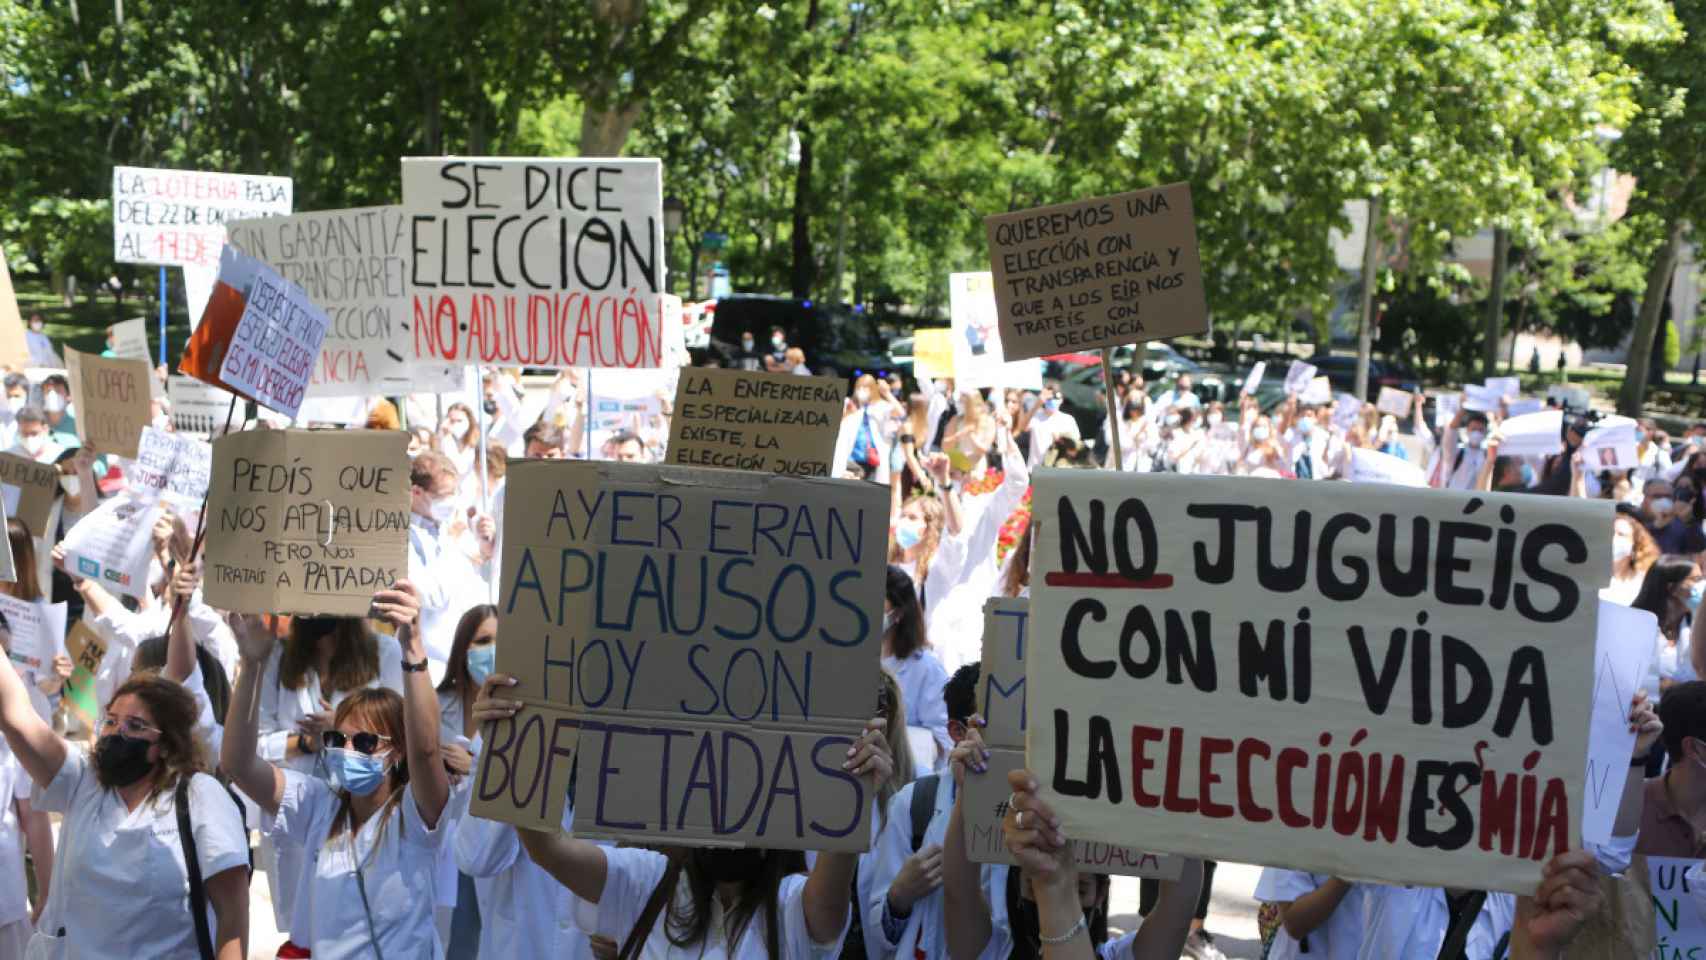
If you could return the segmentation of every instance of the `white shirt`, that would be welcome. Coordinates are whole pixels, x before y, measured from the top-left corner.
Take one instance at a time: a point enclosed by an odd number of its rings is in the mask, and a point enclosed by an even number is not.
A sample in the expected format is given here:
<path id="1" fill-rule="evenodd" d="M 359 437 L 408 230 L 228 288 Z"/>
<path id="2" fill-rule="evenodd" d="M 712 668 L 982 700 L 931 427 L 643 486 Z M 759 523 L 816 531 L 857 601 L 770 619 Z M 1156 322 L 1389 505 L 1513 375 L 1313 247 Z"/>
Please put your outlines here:
<path id="1" fill-rule="evenodd" d="M 441 682 L 453 643 L 455 628 L 461 616 L 469 607 L 487 602 L 488 589 L 478 571 L 447 537 L 440 537 L 438 527 L 430 521 L 412 514 L 409 530 L 409 578 L 420 594 L 422 639 L 429 661 L 429 676 L 434 686 Z"/>
<path id="2" fill-rule="evenodd" d="M 1201 401 L 1194 391 L 1180 391 L 1176 388 L 1171 388 L 1157 396 L 1150 405 L 1151 416 L 1158 420 L 1175 407 L 1186 407 L 1193 408 L 1200 407 Z"/>
<path id="3" fill-rule="evenodd" d="M 1435 887 L 1413 887 L 1367 884 L 1363 899 L 1363 939 L 1356 957 L 1360 960 L 1436 960 L 1451 916 L 1444 891 Z M 1493 960 L 1501 945 L 1506 944 L 1514 919 L 1515 897 L 1509 893 L 1489 892 L 1465 942 L 1465 957 L 1469 960 Z"/>
<path id="4" fill-rule="evenodd" d="M 308 946 L 317 960 L 368 960 L 373 954 L 367 916 L 356 871 L 358 860 L 380 949 L 387 958 L 436 958 L 443 954 L 433 919 L 434 872 L 451 812 L 448 805 L 435 829 L 425 825 L 410 788 L 405 788 L 398 803 L 385 814 L 368 818 L 353 841 L 347 831 L 331 842 L 327 841 L 340 805 L 338 796 L 324 781 L 290 770 L 284 770 L 285 785 L 277 814 L 268 821 L 265 831 L 280 843 L 298 847 L 308 855 L 305 914 L 309 919 Z"/>
<path id="5" fill-rule="evenodd" d="M 931 561 L 922 587 L 927 621 L 927 634 L 945 669 L 951 673 L 961 665 L 980 658 L 983 623 L 982 607 L 987 599 L 998 594 L 999 565 L 996 560 L 999 531 L 1022 500 L 1031 478 L 1022 460 L 1009 456 L 1003 460 L 1004 475 L 1002 484 L 992 493 L 976 496 L 961 496 L 962 524 L 958 535 L 944 534 Z"/>
<path id="6" fill-rule="evenodd" d="M 1058 411 L 1051 413 L 1044 407 L 1040 407 L 1029 422 L 1030 448 L 1027 464 L 1034 469 L 1041 463 L 1057 438 L 1064 436 L 1077 440 L 1082 440 L 1077 420 L 1068 414 Z"/>
<path id="7" fill-rule="evenodd" d="M 591 957 L 589 939 L 573 920 L 581 901 L 526 854 L 512 825 L 470 816 L 459 824 L 453 847 L 458 868 L 474 880 L 481 922 L 479 956 L 509 960 L 586 960 Z M 566 804 L 561 827 L 567 832 L 572 819 L 572 804 Z"/>
<path id="8" fill-rule="evenodd" d="M 27 918 L 29 914 L 22 828 L 17 814 L 16 799 L 28 800 L 32 791 L 32 785 L 25 771 L 5 743 L 0 741 L 0 813 L 0 927 Z"/>
<path id="9" fill-rule="evenodd" d="M 604 935 L 621 944 L 635 925 L 658 882 L 664 877 L 668 860 L 663 854 L 639 848 L 604 848 L 607 866 L 604 889 L 598 904 L 579 901 L 574 920 L 588 935 Z M 661 911 L 640 952 L 641 960 L 769 960 L 765 941 L 766 919 L 759 913 L 744 928 L 737 943 L 730 945 L 725 940 L 724 910 L 715 895 L 710 900 L 711 919 L 705 941 L 684 948 L 670 944 L 665 926 L 669 910 Z M 818 944 L 812 940 L 806 926 L 803 898 L 807 877 L 802 873 L 783 878 L 778 889 L 780 960 L 834 960 L 839 956 L 847 923 L 829 943 Z M 674 891 L 676 904 L 692 904 L 684 872 Z"/>
<path id="10" fill-rule="evenodd" d="M 1324 923 L 1305 938 L 1307 950 L 1281 926 L 1268 955 L 1269 960 L 1355 960 L 1361 945 L 1363 914 L 1362 899 L 1363 885 L 1352 884 L 1350 890 Z M 1268 867 L 1263 869 L 1254 893 L 1258 901 L 1285 903 L 1295 901 L 1317 890 L 1331 878 L 1326 875 Z"/>
<path id="11" fill-rule="evenodd" d="M 167 791 L 129 811 L 116 793 L 98 785 L 89 756 L 73 745 L 53 781 L 32 793 L 33 808 L 66 815 L 55 864 L 53 900 L 43 918 L 42 930 L 66 929 L 66 960 L 124 957 L 200 959 L 194 925 L 189 916 L 189 886 L 172 793 Z M 248 864 L 248 840 L 237 805 L 213 776 L 194 774 L 188 794 L 197 857 L 204 880 Z M 218 929 L 210 906 L 210 930 Z"/>
<path id="12" fill-rule="evenodd" d="M 947 732 L 948 715 L 942 690 L 949 676 L 933 650 L 919 648 L 906 661 L 887 656 L 881 658 L 881 666 L 895 677 L 901 691 L 908 726 L 929 729 L 942 757 L 946 757 L 953 747 Z M 935 767 L 934 758 L 913 757 L 914 763 L 921 772 Z"/>

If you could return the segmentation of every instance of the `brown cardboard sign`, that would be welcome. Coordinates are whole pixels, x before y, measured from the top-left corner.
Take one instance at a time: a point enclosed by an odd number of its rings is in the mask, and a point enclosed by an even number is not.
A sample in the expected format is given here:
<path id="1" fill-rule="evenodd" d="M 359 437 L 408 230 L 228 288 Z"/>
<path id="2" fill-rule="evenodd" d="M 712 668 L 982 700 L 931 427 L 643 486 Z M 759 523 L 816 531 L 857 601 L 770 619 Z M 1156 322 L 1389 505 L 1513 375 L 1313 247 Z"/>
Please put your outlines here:
<path id="1" fill-rule="evenodd" d="M 1004 356 L 1009 361 L 1208 332 L 1209 324 L 1189 184 L 1179 183 L 1151 189 L 985 217 Z"/>
<path id="2" fill-rule="evenodd" d="M 55 466 L 10 453 L 0 453 L 0 483 L 15 486 L 21 491 L 15 518 L 26 524 L 33 536 L 43 537 L 51 519 L 53 505 L 60 489 L 58 472 Z"/>
<path id="3" fill-rule="evenodd" d="M 25 330 L 3 247 L 0 247 L 0 365 L 16 369 L 21 369 L 32 364 L 28 346 Z"/>
<path id="4" fill-rule="evenodd" d="M 711 467 L 793 476 L 830 477 L 835 473 L 833 461 L 845 398 L 844 384 L 837 378 L 702 368 L 683 368 L 679 376 L 666 460 L 673 465 Z"/>
<path id="5" fill-rule="evenodd" d="M 990 753 L 986 773 L 967 773 L 962 813 L 968 857 L 974 862 L 1012 864 L 1017 862 L 1003 843 L 1002 826 L 1010 794 L 1007 772 L 1025 767 L 1024 749 L 1027 709 L 1024 659 L 1028 640 L 1029 600 L 989 599 L 984 606 L 983 646 L 978 683 L 980 713 L 987 724 L 981 731 Z M 1079 869 L 1087 872 L 1177 880 L 1184 866 L 1180 858 L 1073 836 L 1070 840 Z"/>
<path id="6" fill-rule="evenodd" d="M 848 481 L 785 478 L 732 471 L 616 463 L 529 460 L 513 465 L 508 477 L 499 610 L 501 635 L 497 669 L 520 680 L 506 695 L 529 704 L 513 732 L 488 725 L 473 808 L 478 814 L 529 826 L 556 825 L 572 750 L 578 781 L 574 834 L 681 845 L 745 844 L 790 849 L 867 851 L 870 797 L 840 765 L 876 705 L 887 544 L 887 495 L 880 487 Z M 533 786 L 551 793 L 543 805 Z M 565 719 L 579 724 L 577 741 Z"/>
<path id="7" fill-rule="evenodd" d="M 397 430 L 309 430 L 245 430 L 215 440 L 207 504 L 205 595 L 209 605 L 235 612 L 363 616 L 368 612 L 372 594 L 406 576 L 409 515 L 409 465 L 406 455 L 407 435 Z"/>
<path id="8" fill-rule="evenodd" d="M 65 356 L 72 395 L 76 404 L 77 433 L 85 448 L 97 454 L 113 454 L 129 459 L 136 459 L 142 429 L 151 423 L 152 373 L 146 360 L 109 358 L 82 353 L 67 346 Z"/>

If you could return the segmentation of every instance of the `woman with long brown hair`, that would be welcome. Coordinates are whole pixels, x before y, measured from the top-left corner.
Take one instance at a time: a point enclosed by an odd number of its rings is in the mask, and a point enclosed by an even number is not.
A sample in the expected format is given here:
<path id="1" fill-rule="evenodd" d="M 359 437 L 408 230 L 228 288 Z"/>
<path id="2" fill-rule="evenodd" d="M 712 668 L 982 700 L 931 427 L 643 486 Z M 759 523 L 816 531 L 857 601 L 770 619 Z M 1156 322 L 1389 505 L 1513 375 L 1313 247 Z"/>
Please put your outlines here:
<path id="1" fill-rule="evenodd" d="M 427 659 L 419 633 L 419 601 L 413 585 L 403 580 L 373 595 L 373 613 L 396 628 L 405 687 L 402 697 L 390 689 L 362 689 L 344 698 L 321 735 L 315 775 L 271 763 L 257 755 L 257 686 L 275 641 L 271 632 L 254 617 L 233 618 L 243 664 L 227 716 L 221 757 L 222 769 L 272 820 L 268 832 L 279 844 L 312 854 L 299 893 L 308 929 L 295 931 L 315 957 L 430 957 L 442 955 L 434 920 L 434 877 L 446 831 L 443 821 L 450 783 L 440 755 L 438 705 L 427 671 Z"/>

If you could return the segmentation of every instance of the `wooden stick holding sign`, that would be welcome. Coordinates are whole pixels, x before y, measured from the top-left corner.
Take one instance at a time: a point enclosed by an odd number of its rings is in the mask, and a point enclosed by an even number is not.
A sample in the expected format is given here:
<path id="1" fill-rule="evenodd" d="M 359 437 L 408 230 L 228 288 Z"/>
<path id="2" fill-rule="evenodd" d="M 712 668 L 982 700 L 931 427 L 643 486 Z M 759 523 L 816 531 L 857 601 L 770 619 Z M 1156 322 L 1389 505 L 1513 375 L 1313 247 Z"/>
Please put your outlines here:
<path id="1" fill-rule="evenodd" d="M 1101 351 L 1101 364 L 1106 400 L 1112 456 L 1112 468 L 1116 471 L 1123 471 L 1122 450 L 1120 435 L 1119 413 L 1120 407 L 1117 397 L 1112 372 L 1112 347 L 1103 347 Z"/>

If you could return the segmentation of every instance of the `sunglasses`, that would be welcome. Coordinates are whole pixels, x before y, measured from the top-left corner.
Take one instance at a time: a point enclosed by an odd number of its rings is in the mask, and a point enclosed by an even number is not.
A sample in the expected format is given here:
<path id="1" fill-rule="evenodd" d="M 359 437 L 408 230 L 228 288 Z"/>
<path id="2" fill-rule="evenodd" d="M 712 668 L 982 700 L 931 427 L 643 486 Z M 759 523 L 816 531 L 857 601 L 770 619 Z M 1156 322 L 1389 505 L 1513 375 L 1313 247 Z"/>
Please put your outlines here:
<path id="1" fill-rule="evenodd" d="M 337 730 L 327 730 L 322 735 L 322 743 L 329 748 L 343 748 L 347 745 L 362 754 L 372 756 L 383 742 L 388 744 L 392 738 L 371 732 L 361 732 L 348 736 Z"/>

